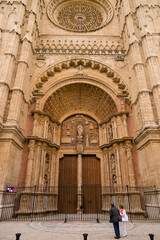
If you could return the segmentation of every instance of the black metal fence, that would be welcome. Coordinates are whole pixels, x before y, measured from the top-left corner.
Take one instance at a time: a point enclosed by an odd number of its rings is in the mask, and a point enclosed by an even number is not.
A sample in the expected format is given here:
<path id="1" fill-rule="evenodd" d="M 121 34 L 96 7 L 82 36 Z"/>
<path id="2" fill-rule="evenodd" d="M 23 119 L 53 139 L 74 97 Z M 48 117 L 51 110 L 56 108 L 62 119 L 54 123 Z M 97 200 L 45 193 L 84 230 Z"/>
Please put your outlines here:
<path id="1" fill-rule="evenodd" d="M 57 188 L 53 187 L 41 187 L 37 186 L 31 187 L 16 187 L 12 193 L 3 191 L 0 204 L 0 220 L 3 221 L 7 220 L 34 221 L 68 221 L 109 221 L 109 216 L 110 204 L 114 203 L 118 208 L 120 204 L 124 206 L 130 220 L 160 220 L 160 191 L 153 187 L 131 187 L 127 186 L 123 187 L 101 187 L 98 185 L 84 185 L 79 189 L 74 185 L 64 185 Z"/>

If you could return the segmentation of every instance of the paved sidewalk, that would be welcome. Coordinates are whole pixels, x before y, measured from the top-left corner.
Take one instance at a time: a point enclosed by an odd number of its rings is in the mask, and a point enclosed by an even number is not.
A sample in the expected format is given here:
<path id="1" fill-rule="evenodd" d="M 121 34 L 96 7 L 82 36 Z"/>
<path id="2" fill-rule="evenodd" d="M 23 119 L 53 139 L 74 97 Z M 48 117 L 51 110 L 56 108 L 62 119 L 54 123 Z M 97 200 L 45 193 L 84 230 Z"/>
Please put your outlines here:
<path id="1" fill-rule="evenodd" d="M 68 222 L 66 223 L 60 222 L 5 222 L 0 222 L 0 240 L 16 240 L 15 233 L 21 232 L 20 240 L 83 240 L 82 233 L 88 233 L 88 240 L 113 240 L 114 236 L 113 225 L 108 222 L 94 223 L 96 222 Z M 127 226 L 127 230 L 128 236 L 120 238 L 123 240 L 149 240 L 148 233 L 153 233 L 155 236 L 155 240 L 160 240 L 160 223 L 151 222 L 128 222 Z M 122 234 L 122 227 L 120 222 L 121 236 Z"/>

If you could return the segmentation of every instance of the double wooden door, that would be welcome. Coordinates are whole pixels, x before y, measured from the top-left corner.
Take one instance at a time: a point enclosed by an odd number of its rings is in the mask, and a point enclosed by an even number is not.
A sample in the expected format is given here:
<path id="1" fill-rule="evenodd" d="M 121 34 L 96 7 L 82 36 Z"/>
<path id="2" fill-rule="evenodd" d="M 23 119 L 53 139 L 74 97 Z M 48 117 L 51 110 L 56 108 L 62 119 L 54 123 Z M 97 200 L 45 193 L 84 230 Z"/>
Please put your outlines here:
<path id="1" fill-rule="evenodd" d="M 84 209 L 83 212 L 86 213 L 96 213 L 101 211 L 101 205 L 100 170 L 100 160 L 95 157 L 97 156 L 91 155 L 82 155 L 82 185 L 81 189 L 82 197 L 82 205 Z M 60 160 L 59 167 L 59 192 L 58 209 L 60 213 L 77 213 L 77 196 L 78 198 L 77 189 L 77 155 L 65 155 L 63 159 Z"/>

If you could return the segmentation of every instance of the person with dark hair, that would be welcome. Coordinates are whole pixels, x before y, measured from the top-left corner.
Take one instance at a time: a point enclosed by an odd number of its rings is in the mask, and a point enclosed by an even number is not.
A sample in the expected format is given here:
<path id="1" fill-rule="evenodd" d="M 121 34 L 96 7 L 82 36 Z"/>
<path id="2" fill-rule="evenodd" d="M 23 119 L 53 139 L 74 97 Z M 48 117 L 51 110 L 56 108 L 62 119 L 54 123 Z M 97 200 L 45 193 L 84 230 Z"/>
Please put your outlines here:
<path id="1" fill-rule="evenodd" d="M 125 238 L 127 236 L 126 227 L 126 222 L 128 221 L 128 217 L 124 208 L 123 205 L 118 206 L 120 207 L 120 216 L 122 217 L 122 221 L 123 235 Z"/>
<path id="2" fill-rule="evenodd" d="M 119 239 L 120 237 L 119 222 L 119 218 L 120 214 L 118 208 L 115 207 L 113 203 L 111 204 L 110 215 L 110 222 L 114 223 L 113 224 L 114 229 L 116 237 L 115 238 L 115 239 Z"/>

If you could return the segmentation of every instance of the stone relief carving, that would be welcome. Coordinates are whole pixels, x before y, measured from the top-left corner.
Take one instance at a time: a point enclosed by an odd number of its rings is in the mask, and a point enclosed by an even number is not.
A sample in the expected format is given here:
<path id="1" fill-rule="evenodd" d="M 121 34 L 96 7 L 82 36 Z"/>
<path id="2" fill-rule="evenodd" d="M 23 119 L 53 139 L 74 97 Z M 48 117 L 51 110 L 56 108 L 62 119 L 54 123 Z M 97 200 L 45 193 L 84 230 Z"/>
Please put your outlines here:
<path id="1" fill-rule="evenodd" d="M 52 142 L 52 129 L 50 123 L 48 126 L 48 140 Z"/>
<path id="2" fill-rule="evenodd" d="M 64 145 L 76 146 L 78 144 L 79 149 L 81 148 L 80 144 L 88 147 L 90 146 L 94 146 L 98 145 L 99 140 L 98 131 L 98 126 L 96 122 L 91 118 L 87 116 L 83 115 L 74 115 L 63 122 L 62 126 L 61 135 L 61 144 Z"/>
<path id="3" fill-rule="evenodd" d="M 112 181 L 113 185 L 117 184 L 117 181 L 116 168 L 115 155 L 113 154 L 111 154 L 111 171 Z"/>
<path id="4" fill-rule="evenodd" d="M 44 190 L 47 190 L 47 186 L 49 185 L 49 162 L 50 158 L 48 153 L 46 154 L 45 165 L 44 180 Z"/>
<path id="5" fill-rule="evenodd" d="M 102 124 L 101 131 L 102 136 L 103 136 L 102 140 L 102 144 L 109 144 L 113 141 L 111 140 L 115 140 L 123 138 L 128 137 L 128 131 L 127 118 L 127 114 L 126 112 L 122 112 L 121 115 L 113 115 L 112 118 Z"/>

